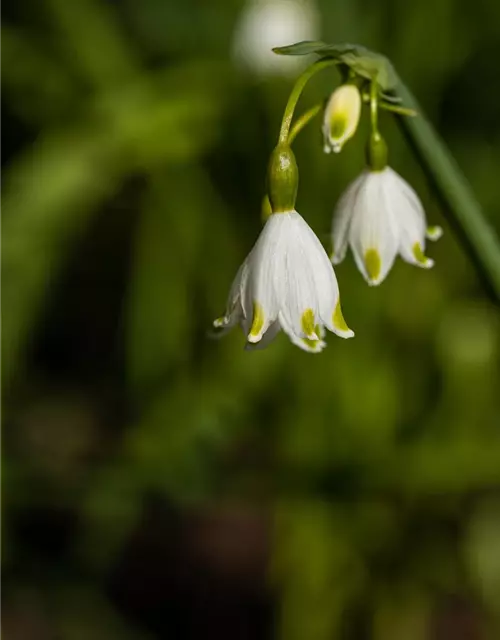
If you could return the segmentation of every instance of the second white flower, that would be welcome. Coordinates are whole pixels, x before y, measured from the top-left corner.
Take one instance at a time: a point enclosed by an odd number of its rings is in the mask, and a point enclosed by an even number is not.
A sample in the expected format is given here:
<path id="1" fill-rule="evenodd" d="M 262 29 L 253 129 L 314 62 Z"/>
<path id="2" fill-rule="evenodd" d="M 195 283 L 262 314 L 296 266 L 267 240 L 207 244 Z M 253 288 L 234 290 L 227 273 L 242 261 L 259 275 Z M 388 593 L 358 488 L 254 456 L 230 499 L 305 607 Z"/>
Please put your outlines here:
<path id="1" fill-rule="evenodd" d="M 435 262 L 424 255 L 426 239 L 437 240 L 442 233 L 439 227 L 427 228 L 424 209 L 417 195 L 404 179 L 388 166 L 383 169 L 378 171 L 367 169 L 355 180 L 350 184 L 338 202 L 334 215 L 332 228 L 333 240 L 333 252 L 332 261 L 335 265 L 344 259 L 348 246 L 350 245 L 358 268 L 370 285 L 378 285 L 385 279 L 398 253 L 407 262 L 425 268 L 431 268 Z"/>

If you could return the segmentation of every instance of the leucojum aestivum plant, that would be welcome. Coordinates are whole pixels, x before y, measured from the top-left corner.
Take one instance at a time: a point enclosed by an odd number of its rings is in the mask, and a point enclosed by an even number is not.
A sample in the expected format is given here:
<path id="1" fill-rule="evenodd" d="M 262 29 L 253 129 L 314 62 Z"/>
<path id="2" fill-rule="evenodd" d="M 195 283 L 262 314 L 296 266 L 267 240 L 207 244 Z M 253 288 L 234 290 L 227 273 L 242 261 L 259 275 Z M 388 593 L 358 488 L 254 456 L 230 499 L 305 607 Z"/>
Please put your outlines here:
<path id="1" fill-rule="evenodd" d="M 273 50 L 280 55 L 316 54 L 320 58 L 309 66 L 296 81 L 285 108 L 277 145 L 270 156 L 267 179 L 267 219 L 259 238 L 241 266 L 232 285 L 224 315 L 213 323 L 222 335 L 237 324 L 241 325 L 247 340 L 247 348 L 264 347 L 282 329 L 294 344 L 308 352 L 317 353 L 324 349 L 326 329 L 344 338 L 355 336 L 342 315 L 338 285 L 333 266 L 343 260 L 349 246 L 359 270 L 369 285 L 379 285 L 386 277 L 397 255 L 413 265 L 428 269 L 435 263 L 425 255 L 426 240 L 437 240 L 442 233 L 439 227 L 428 227 L 420 199 L 410 185 L 389 166 L 387 145 L 379 128 L 378 115 L 380 108 L 392 112 L 400 121 L 424 169 L 431 179 L 449 215 L 496 299 L 500 300 L 500 247 L 494 232 L 487 223 L 461 171 L 386 57 L 356 45 L 329 45 L 319 42 L 302 42 Z M 329 257 L 316 235 L 295 208 L 299 174 L 296 160 L 291 146 L 298 133 L 317 115 L 323 112 L 324 151 L 338 153 L 356 132 L 365 103 L 370 120 L 370 132 L 366 147 L 366 167 L 345 191 L 335 208 L 332 226 L 333 254 Z M 342 81 L 324 104 L 315 105 L 292 123 L 297 102 L 308 80 L 318 72 L 336 65 Z"/>

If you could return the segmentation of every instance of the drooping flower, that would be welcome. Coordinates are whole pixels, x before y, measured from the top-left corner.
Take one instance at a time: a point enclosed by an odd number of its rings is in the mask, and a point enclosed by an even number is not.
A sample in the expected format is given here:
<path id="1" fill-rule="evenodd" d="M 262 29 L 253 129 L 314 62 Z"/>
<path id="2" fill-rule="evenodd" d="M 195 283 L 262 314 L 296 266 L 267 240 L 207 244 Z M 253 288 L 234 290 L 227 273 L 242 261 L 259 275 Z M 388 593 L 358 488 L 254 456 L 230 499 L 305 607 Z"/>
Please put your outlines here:
<path id="1" fill-rule="evenodd" d="M 407 262 L 423 268 L 431 268 L 435 262 L 424 255 L 426 239 L 436 240 L 443 234 L 439 227 L 427 227 L 424 209 L 416 193 L 404 179 L 387 165 L 379 170 L 367 169 L 349 185 L 337 204 L 332 224 L 333 244 L 332 263 L 337 264 L 344 259 L 348 245 L 350 245 L 358 268 L 370 285 L 377 285 L 384 281 L 398 253 Z"/>
<path id="2" fill-rule="evenodd" d="M 331 151 L 336 153 L 340 152 L 343 146 L 355 133 L 359 122 L 361 111 L 361 95 L 357 86 L 353 84 L 344 84 L 337 88 L 332 94 L 325 109 L 323 123 L 324 149 L 327 154 Z"/>
<path id="3" fill-rule="evenodd" d="M 295 210 L 270 215 L 256 243 L 240 268 L 231 287 L 225 314 L 214 322 L 214 326 L 225 332 L 239 323 L 247 337 L 249 347 L 267 345 L 282 328 L 294 344 L 307 351 L 317 353 L 325 347 L 324 337 L 326 328 L 344 338 L 352 337 L 354 333 L 349 329 L 342 315 L 337 280 L 331 263 L 320 241 L 306 222 Z"/>

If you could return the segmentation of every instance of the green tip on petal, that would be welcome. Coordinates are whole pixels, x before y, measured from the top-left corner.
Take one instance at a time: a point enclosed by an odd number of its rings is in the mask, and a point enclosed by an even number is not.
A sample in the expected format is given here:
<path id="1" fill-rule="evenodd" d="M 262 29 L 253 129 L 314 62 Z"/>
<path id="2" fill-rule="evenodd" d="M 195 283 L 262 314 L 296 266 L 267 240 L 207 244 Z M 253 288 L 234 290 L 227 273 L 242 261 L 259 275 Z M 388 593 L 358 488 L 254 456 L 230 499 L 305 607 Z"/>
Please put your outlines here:
<path id="1" fill-rule="evenodd" d="M 436 241 L 440 239 L 443 234 L 443 229 L 439 226 L 429 226 L 426 231 L 426 238 L 432 241 Z"/>
<path id="2" fill-rule="evenodd" d="M 432 260 L 425 256 L 422 250 L 420 243 L 416 242 L 412 248 L 412 252 L 418 264 L 423 267 L 428 268 L 432 267 L 434 263 Z"/>
<path id="3" fill-rule="evenodd" d="M 375 249 L 368 249 L 365 253 L 364 259 L 365 265 L 367 272 L 372 284 L 377 284 L 380 276 L 381 270 L 381 258 L 379 252 Z"/>
<path id="4" fill-rule="evenodd" d="M 330 127 L 330 143 L 333 150 L 336 153 L 340 152 L 342 148 L 343 144 L 348 139 L 343 139 L 346 133 L 348 122 L 346 117 L 342 114 L 338 114 L 331 120 Z"/>
<path id="5" fill-rule="evenodd" d="M 339 114 L 332 118 L 330 129 L 330 134 L 334 141 L 342 137 L 346 131 L 347 125 L 347 119 L 344 114 Z"/>
<path id="6" fill-rule="evenodd" d="M 320 327 L 317 323 L 314 328 L 314 332 L 318 337 L 318 339 L 304 338 L 302 340 L 303 343 L 312 350 L 316 350 L 324 344 L 322 340 L 319 339 L 320 331 Z"/>
<path id="7" fill-rule="evenodd" d="M 320 353 L 325 344 L 322 340 L 314 340 L 306 338 L 303 338 L 302 341 L 304 345 L 308 347 L 308 350 L 312 353 Z"/>
<path id="8" fill-rule="evenodd" d="M 334 328 L 341 332 L 346 334 L 346 337 L 353 337 L 354 333 L 348 326 L 343 316 L 339 299 L 334 310 L 332 317 L 332 321 Z"/>
<path id="9" fill-rule="evenodd" d="M 302 329 L 305 335 L 309 338 L 313 340 L 318 340 L 319 338 L 315 330 L 315 321 L 313 309 L 307 308 L 302 315 L 301 322 Z"/>
<path id="10" fill-rule="evenodd" d="M 261 335 L 262 330 L 264 325 L 264 312 L 262 306 L 257 302 L 253 302 L 253 319 L 251 328 L 248 337 L 249 342 L 254 342 L 259 340 Z"/>

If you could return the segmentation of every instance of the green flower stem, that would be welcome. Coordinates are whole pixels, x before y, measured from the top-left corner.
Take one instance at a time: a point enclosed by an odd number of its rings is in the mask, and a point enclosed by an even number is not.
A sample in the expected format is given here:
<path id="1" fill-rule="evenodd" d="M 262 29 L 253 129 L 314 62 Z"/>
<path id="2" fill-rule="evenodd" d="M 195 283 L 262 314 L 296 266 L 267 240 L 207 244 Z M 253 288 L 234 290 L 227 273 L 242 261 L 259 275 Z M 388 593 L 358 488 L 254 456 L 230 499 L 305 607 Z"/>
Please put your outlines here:
<path id="1" fill-rule="evenodd" d="M 279 137 L 279 144 L 288 144 L 288 139 L 295 108 L 299 98 L 306 84 L 312 76 L 323 69 L 337 64 L 337 61 L 331 58 L 319 60 L 306 69 L 298 78 L 290 94 L 283 116 Z"/>
<path id="2" fill-rule="evenodd" d="M 416 151 L 422 166 L 436 186 L 452 222 L 458 229 L 463 241 L 479 271 L 491 289 L 497 301 L 500 302 L 500 242 L 494 230 L 487 220 L 466 179 L 456 162 L 430 123 L 424 116 L 420 114 L 419 118 L 398 118 L 403 129 Z M 414 96 L 400 80 L 397 92 L 404 104 L 421 114 L 422 112 Z"/>
<path id="3" fill-rule="evenodd" d="M 292 127 L 289 134 L 288 139 L 288 144 L 291 145 L 295 139 L 302 129 L 306 127 L 309 122 L 317 116 L 322 110 L 324 106 L 324 102 L 321 102 L 312 107 L 302 114 L 296 121 Z"/>
<path id="4" fill-rule="evenodd" d="M 378 124 L 378 99 L 377 86 L 376 82 L 372 82 L 370 88 L 370 114 L 371 128 L 372 134 L 376 139 L 379 135 Z"/>

